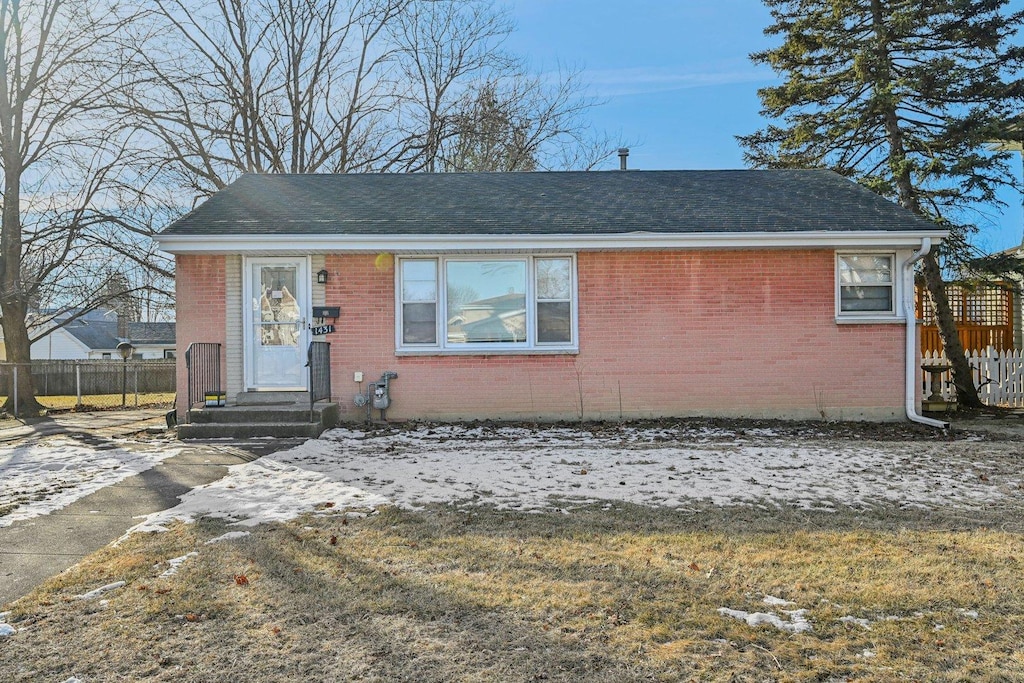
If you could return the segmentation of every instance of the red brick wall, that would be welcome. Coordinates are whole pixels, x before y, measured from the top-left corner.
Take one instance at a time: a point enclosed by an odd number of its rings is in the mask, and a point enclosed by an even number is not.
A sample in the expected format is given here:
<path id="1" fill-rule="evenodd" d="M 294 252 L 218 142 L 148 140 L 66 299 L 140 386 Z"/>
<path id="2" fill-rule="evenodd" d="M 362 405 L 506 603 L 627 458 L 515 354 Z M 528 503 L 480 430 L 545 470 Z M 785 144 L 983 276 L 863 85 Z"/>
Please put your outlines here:
<path id="1" fill-rule="evenodd" d="M 337 332 L 331 335 L 334 393 L 346 418 L 361 419 L 364 412 L 353 405 L 353 371 L 362 371 L 371 382 L 386 370 L 397 371 L 388 418 L 578 419 L 581 400 L 585 417 L 608 419 L 678 415 L 725 415 L 846 418 L 903 418 L 903 326 L 898 324 L 836 325 L 834 301 L 834 252 L 827 250 L 732 251 L 579 253 L 579 355 L 395 356 L 394 264 L 390 256 L 330 255 L 326 262 L 330 274 L 325 303 L 343 308 Z M 210 307 L 195 320 L 207 330 L 224 314 L 208 296 Z M 190 266 L 214 292 L 214 261 Z"/>
<path id="2" fill-rule="evenodd" d="M 176 260 L 176 305 L 177 391 L 179 419 L 187 408 L 187 373 L 185 363 L 185 353 L 191 343 L 196 342 L 220 343 L 224 347 L 226 340 L 226 280 L 225 257 L 214 255 L 177 255 Z M 221 380 L 227 376 L 222 352 Z"/>

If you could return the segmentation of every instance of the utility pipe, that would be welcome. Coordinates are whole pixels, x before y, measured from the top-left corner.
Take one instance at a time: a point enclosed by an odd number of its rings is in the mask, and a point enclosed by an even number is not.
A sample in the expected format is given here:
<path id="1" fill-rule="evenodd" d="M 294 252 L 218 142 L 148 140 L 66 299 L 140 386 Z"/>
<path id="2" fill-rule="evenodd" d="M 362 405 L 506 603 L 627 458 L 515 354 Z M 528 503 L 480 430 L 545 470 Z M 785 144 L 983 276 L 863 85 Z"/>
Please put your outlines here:
<path id="1" fill-rule="evenodd" d="M 917 344 L 916 313 L 914 303 L 913 265 L 931 251 L 931 238 L 922 238 L 921 247 L 903 264 L 904 272 L 904 314 L 906 318 L 905 408 L 908 419 L 915 422 L 943 429 L 949 429 L 949 423 L 923 416 L 917 412 L 916 397 L 916 388 L 918 381 L 917 370 L 920 358 L 918 353 Z"/>

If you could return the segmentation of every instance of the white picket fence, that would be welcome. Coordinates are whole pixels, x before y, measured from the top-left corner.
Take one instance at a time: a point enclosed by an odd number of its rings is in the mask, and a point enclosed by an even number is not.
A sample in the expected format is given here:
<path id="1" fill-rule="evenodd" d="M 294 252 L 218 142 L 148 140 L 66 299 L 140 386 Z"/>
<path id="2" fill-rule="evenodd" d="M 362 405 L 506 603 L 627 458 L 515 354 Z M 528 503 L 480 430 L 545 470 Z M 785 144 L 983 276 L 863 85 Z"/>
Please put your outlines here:
<path id="1" fill-rule="evenodd" d="M 998 351 L 991 347 L 984 350 L 967 352 L 967 357 L 974 374 L 975 383 L 979 388 L 979 397 L 987 406 L 1024 407 L 1024 351 L 1013 349 Z M 940 386 L 932 388 L 932 373 L 922 369 L 922 382 L 923 396 L 928 397 L 937 389 L 944 400 L 951 401 L 955 400 L 955 389 L 952 384 L 950 371 L 946 370 L 937 376 Z M 946 357 L 942 352 L 926 352 L 922 358 L 922 366 L 949 366 Z"/>

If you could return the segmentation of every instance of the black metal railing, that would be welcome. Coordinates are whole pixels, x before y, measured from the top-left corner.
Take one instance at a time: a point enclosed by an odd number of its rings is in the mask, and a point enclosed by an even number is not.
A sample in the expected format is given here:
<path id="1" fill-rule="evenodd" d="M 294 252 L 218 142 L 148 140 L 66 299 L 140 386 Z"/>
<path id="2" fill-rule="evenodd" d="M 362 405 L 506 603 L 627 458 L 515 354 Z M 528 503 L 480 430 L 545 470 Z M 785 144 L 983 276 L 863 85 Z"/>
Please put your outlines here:
<path id="1" fill-rule="evenodd" d="M 314 404 L 320 400 L 329 400 L 331 396 L 330 346 L 328 342 L 313 341 L 309 345 L 307 356 L 307 365 L 309 372 L 310 416 L 310 422 L 314 422 Z"/>
<path id="2" fill-rule="evenodd" d="M 208 394 L 215 394 L 219 401 L 223 395 L 221 383 L 221 345 L 217 343 L 191 343 L 185 353 L 185 359 L 187 371 L 187 382 L 188 402 L 186 418 L 190 421 L 191 411 L 197 403 L 206 403 Z"/>

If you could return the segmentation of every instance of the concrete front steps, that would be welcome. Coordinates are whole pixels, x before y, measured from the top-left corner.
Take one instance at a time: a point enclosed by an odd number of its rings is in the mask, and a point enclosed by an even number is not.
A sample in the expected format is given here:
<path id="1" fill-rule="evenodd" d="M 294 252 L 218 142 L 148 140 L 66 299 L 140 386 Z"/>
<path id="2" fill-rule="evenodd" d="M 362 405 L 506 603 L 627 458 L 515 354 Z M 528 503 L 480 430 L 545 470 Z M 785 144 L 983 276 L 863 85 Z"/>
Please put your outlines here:
<path id="1" fill-rule="evenodd" d="M 287 438 L 303 437 L 316 438 L 326 429 L 336 426 L 338 422 L 338 405 L 333 403 L 320 402 L 315 405 L 311 422 L 308 394 L 296 392 L 243 392 L 236 396 L 232 406 L 196 408 L 192 410 L 190 423 L 178 425 L 177 435 L 180 440 L 230 438 L 238 439 L 264 437 Z"/>

